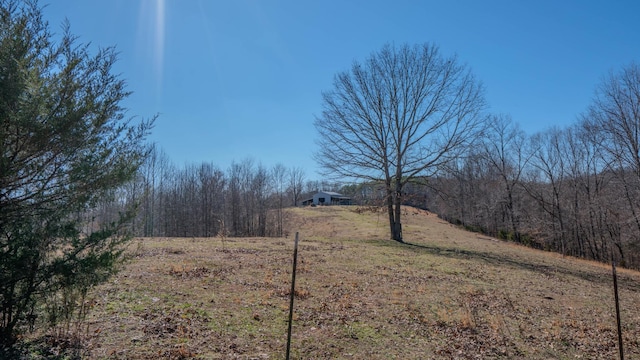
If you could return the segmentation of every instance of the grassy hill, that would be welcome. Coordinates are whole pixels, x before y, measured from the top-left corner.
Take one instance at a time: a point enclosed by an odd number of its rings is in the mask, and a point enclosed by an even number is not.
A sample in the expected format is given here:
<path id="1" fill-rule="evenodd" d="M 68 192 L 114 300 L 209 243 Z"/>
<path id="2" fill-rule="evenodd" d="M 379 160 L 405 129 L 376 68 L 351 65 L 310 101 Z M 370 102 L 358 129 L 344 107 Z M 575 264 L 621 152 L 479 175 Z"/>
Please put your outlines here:
<path id="1" fill-rule="evenodd" d="M 284 359 L 294 232 L 300 231 L 300 240 L 292 350 L 295 359 L 477 359 L 500 358 L 556 359 L 612 359 L 618 356 L 611 267 L 517 246 L 455 228 L 426 212 L 406 207 L 404 219 L 404 237 L 411 245 L 390 242 L 385 214 L 369 211 L 356 212 L 357 207 L 295 208 L 288 213 L 289 238 L 209 239 L 141 239 L 131 247 L 135 257 L 117 277 L 92 293 L 92 309 L 86 330 L 88 358 L 132 359 L 187 358 L 222 359 Z M 640 274 L 620 269 L 619 282 L 626 356 L 636 359 L 640 354 L 640 310 Z"/>

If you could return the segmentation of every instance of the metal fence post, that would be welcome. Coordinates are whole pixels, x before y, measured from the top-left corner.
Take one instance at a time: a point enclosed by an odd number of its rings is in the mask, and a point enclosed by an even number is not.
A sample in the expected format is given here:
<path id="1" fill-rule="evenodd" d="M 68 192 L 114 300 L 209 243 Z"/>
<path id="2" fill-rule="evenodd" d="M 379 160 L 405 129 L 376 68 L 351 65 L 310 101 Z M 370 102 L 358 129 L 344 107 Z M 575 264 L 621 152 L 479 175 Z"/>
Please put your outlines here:
<path id="1" fill-rule="evenodd" d="M 296 232 L 295 237 L 294 249 L 292 278 L 290 296 L 288 331 L 287 341 L 286 358 L 288 360 L 290 359 L 290 349 L 292 329 L 293 311 L 295 292 L 296 267 L 297 263 L 297 256 L 299 236 L 298 232 Z"/>

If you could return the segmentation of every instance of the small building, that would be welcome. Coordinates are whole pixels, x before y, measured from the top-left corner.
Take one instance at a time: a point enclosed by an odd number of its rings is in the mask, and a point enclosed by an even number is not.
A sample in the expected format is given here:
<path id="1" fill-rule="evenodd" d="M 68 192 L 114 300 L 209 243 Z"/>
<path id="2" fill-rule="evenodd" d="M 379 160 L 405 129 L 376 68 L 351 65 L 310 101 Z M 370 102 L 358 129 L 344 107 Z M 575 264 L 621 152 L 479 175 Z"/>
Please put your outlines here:
<path id="1" fill-rule="evenodd" d="M 335 192 L 329 192 L 322 191 L 315 194 L 312 198 L 301 201 L 303 206 L 314 205 L 318 206 L 327 205 L 352 205 L 351 198 Z"/>

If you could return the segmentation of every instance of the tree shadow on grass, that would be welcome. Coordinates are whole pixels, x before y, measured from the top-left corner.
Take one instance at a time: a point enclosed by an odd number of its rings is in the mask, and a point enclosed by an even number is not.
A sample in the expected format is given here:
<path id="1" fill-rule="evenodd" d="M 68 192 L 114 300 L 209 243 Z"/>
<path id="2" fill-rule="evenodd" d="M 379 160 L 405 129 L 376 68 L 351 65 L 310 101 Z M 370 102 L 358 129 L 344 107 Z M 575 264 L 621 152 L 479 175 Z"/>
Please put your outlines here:
<path id="1" fill-rule="evenodd" d="M 583 270 L 571 267 L 566 267 L 559 264 L 555 265 L 540 264 L 520 259 L 515 259 L 503 254 L 497 254 L 489 252 L 478 251 L 449 247 L 442 247 L 434 245 L 420 244 L 405 242 L 403 243 L 395 243 L 400 247 L 428 253 L 437 256 L 442 256 L 454 259 L 473 259 L 480 260 L 492 265 L 499 266 L 503 266 L 525 270 L 547 276 L 558 274 L 568 275 L 576 278 L 608 286 L 613 286 L 612 276 L 605 271 Z M 624 289 L 636 292 L 640 292 L 640 283 L 631 277 L 618 274 L 619 284 Z"/>

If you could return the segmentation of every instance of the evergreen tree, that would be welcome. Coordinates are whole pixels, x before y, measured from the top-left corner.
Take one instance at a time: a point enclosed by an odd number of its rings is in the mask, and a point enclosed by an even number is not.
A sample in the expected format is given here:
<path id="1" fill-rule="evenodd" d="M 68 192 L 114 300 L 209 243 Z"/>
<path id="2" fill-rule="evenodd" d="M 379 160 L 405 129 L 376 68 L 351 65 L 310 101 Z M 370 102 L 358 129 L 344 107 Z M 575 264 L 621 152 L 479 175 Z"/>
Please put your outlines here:
<path id="1" fill-rule="evenodd" d="M 42 16 L 42 8 L 34 1 L 0 0 L 0 346 L 11 344 L 27 327 L 55 324 L 69 316 L 68 308 L 91 287 L 107 279 L 122 256 L 123 246 L 129 238 L 125 231 L 134 209 L 125 210 L 109 222 L 92 221 L 92 210 L 105 201 L 116 201 L 116 190 L 134 177 L 148 150 L 144 141 L 154 121 L 125 118 L 125 111 L 120 104 L 128 95 L 124 80 L 111 71 L 117 56 L 113 48 L 101 49 L 92 55 L 87 44 L 79 44 L 66 25 L 61 36 L 53 36 Z"/>

